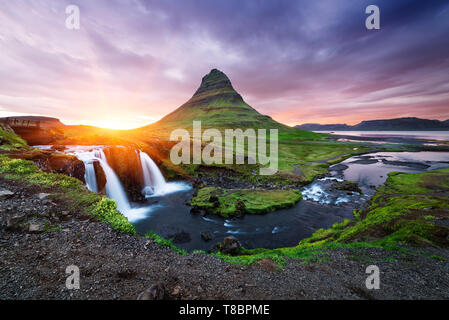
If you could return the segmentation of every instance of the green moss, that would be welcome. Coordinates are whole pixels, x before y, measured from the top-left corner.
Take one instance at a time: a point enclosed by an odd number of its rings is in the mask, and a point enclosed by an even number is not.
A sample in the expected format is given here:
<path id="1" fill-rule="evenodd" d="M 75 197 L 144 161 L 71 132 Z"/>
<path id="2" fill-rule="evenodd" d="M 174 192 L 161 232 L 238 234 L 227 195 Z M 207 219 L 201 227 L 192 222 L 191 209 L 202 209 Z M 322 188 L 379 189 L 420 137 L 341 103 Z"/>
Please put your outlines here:
<path id="1" fill-rule="evenodd" d="M 13 132 L 6 130 L 1 127 L 0 128 L 0 149 L 6 151 L 13 151 L 23 149 L 27 149 L 29 148 L 26 142 L 18 136 Z"/>
<path id="2" fill-rule="evenodd" d="M 171 249 L 177 253 L 183 255 L 187 254 L 188 253 L 184 250 L 179 248 L 175 245 L 174 244 L 172 240 L 168 239 L 166 239 L 151 231 L 145 234 L 146 238 L 154 239 L 153 240 L 154 242 L 161 246 L 163 246 L 167 247 Z"/>
<path id="3" fill-rule="evenodd" d="M 431 255 L 430 257 L 433 259 L 440 261 L 444 261 L 443 262 L 448 260 L 447 258 L 436 255 Z"/>
<path id="4" fill-rule="evenodd" d="M 48 221 L 47 220 L 44 224 L 43 232 L 48 233 L 53 232 L 57 232 L 61 230 L 63 228 L 59 225 L 53 225 Z"/>
<path id="5" fill-rule="evenodd" d="M 134 227 L 117 209 L 117 204 L 113 200 L 103 197 L 91 210 L 92 214 L 96 217 L 101 221 L 106 222 L 115 230 L 132 235 L 136 235 L 136 231 Z"/>
<path id="6" fill-rule="evenodd" d="M 265 214 L 281 208 L 287 208 L 295 205 L 302 197 L 300 192 L 296 190 L 229 190 L 212 187 L 207 187 L 199 190 L 197 194 L 191 201 L 190 205 L 202 209 L 211 214 L 216 214 L 225 217 L 230 217 L 241 214 Z"/>

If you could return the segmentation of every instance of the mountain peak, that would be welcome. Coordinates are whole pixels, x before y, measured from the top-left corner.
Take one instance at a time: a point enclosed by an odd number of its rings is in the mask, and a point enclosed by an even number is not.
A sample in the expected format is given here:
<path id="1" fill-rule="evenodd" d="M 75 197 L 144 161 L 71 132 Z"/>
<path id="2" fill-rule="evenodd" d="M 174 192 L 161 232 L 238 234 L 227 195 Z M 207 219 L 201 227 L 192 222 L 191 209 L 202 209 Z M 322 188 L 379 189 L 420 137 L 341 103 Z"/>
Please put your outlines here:
<path id="1" fill-rule="evenodd" d="M 199 88 L 194 95 L 204 94 L 203 93 L 210 91 L 222 89 L 227 89 L 234 90 L 231 82 L 227 75 L 221 71 L 217 69 L 212 69 L 209 74 L 203 77 L 201 84 Z"/>
<path id="2" fill-rule="evenodd" d="M 201 121 L 203 127 L 216 128 L 258 128 L 288 130 L 288 127 L 273 120 L 271 117 L 261 114 L 246 103 L 238 92 L 234 89 L 230 80 L 226 74 L 217 69 L 212 69 L 209 73 L 202 78 L 201 84 L 197 91 L 187 102 L 154 124 L 160 127 L 168 127 L 191 128 L 194 121 Z"/>

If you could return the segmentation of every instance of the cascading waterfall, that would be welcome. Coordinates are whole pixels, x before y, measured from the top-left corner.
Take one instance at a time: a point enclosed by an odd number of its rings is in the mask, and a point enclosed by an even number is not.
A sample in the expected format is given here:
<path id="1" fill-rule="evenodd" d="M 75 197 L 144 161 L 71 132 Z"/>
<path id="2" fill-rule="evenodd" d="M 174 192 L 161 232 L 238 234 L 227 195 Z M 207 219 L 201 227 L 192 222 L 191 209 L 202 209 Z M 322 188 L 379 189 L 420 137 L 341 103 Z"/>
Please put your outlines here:
<path id="1" fill-rule="evenodd" d="M 108 163 L 105 155 L 102 149 L 95 149 L 92 151 L 75 151 L 74 154 L 79 160 L 83 161 L 85 168 L 85 177 L 87 188 L 91 191 L 98 192 L 98 185 L 95 170 L 94 163 L 98 162 L 104 171 L 106 179 L 106 183 L 105 187 L 107 196 L 116 201 L 118 210 L 123 213 L 130 210 L 131 208 L 130 204 L 125 191 L 118 177 Z"/>
<path id="2" fill-rule="evenodd" d="M 93 160 L 87 160 L 89 161 L 84 161 L 85 171 L 85 178 L 86 184 L 88 189 L 93 192 L 98 193 L 98 188 L 97 184 L 95 171 L 94 162 Z"/>
<path id="3" fill-rule="evenodd" d="M 140 153 L 140 157 L 143 174 L 145 187 L 143 189 L 143 194 L 147 196 L 157 194 L 161 194 L 166 187 L 167 183 L 166 183 L 165 179 L 157 166 L 151 158 L 145 153 L 141 151 Z"/>
<path id="4" fill-rule="evenodd" d="M 131 207 L 125 191 L 118 177 L 108 163 L 105 155 L 102 149 L 100 152 L 100 156 L 98 160 L 105 174 L 106 178 L 106 185 L 105 187 L 106 191 L 106 195 L 110 198 L 115 200 L 117 204 L 117 209 L 124 214 L 131 209 Z"/>
<path id="5" fill-rule="evenodd" d="M 171 193 L 189 189 L 190 187 L 184 183 L 177 182 L 173 182 L 167 183 L 161 172 L 158 167 L 152 159 L 144 152 L 140 151 L 140 155 L 141 165 L 143 173 L 144 181 L 145 186 L 142 191 L 143 195 L 148 198 L 151 197 L 165 195 Z"/>
<path id="6" fill-rule="evenodd" d="M 74 155 L 85 164 L 85 179 L 87 188 L 91 191 L 98 192 L 98 183 L 94 163 L 98 162 L 104 172 L 106 180 L 105 190 L 108 197 L 114 200 L 117 204 L 117 209 L 132 222 L 145 218 L 149 213 L 158 207 L 158 205 L 147 206 L 138 208 L 132 208 L 124 188 L 119 178 L 108 162 L 102 146 L 94 149 L 79 146 L 75 149 L 67 152 Z M 141 192 L 148 198 L 156 196 L 160 196 L 179 191 L 191 189 L 189 185 L 181 182 L 173 182 L 167 183 L 160 170 L 151 158 L 144 152 L 136 150 L 136 156 L 140 159 L 145 186 Z"/>
<path id="7" fill-rule="evenodd" d="M 158 208 L 160 205 L 154 205 L 134 208 L 130 203 L 125 190 L 119 178 L 107 161 L 107 158 L 103 150 L 104 146 L 68 146 L 64 153 L 76 156 L 79 160 L 83 161 L 85 168 L 85 179 L 87 188 L 91 191 L 98 193 L 99 189 L 95 169 L 95 162 L 98 162 L 104 172 L 106 180 L 105 190 L 107 196 L 115 201 L 117 205 L 117 209 L 131 222 L 146 218 L 150 212 Z M 158 167 L 148 154 L 144 152 L 136 150 L 136 155 L 140 162 L 145 185 L 142 191 L 143 195 L 147 198 L 158 196 L 163 196 L 172 193 L 191 189 L 189 184 L 181 182 L 167 182 Z M 44 149 L 49 146 L 38 146 Z"/>

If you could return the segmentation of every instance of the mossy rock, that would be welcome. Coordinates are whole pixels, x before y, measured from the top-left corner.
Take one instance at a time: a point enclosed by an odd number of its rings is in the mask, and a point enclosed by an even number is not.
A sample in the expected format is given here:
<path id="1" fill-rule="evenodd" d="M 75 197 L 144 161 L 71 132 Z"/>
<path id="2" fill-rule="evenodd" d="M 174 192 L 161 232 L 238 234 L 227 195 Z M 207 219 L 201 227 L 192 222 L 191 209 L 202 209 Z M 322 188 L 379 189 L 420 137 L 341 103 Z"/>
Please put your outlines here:
<path id="1" fill-rule="evenodd" d="M 213 187 L 207 187 L 198 190 L 197 195 L 193 197 L 190 203 L 194 211 L 198 212 L 202 210 L 209 214 L 215 214 L 227 217 L 239 216 L 245 214 L 265 214 L 273 211 L 279 209 L 292 207 L 303 198 L 299 191 L 290 189 L 288 190 L 251 190 L 247 189 L 241 190 L 232 189 L 230 190 Z"/>

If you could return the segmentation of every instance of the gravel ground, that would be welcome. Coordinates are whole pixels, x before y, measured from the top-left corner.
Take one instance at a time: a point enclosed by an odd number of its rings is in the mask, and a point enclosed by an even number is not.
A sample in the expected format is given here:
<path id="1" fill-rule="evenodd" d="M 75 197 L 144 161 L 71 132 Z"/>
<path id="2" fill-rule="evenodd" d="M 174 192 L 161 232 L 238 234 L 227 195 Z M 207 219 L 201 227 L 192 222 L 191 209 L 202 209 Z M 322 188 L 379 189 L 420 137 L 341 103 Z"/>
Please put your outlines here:
<path id="1" fill-rule="evenodd" d="M 397 253 L 380 249 L 336 250 L 326 252 L 324 261 L 307 263 L 302 260 L 288 259 L 284 269 L 277 271 L 272 262 L 264 261 L 251 266 L 239 266 L 226 263 L 215 257 L 203 254 L 180 255 L 147 239 L 120 234 L 112 230 L 107 225 L 69 213 L 70 208 L 60 208 L 36 188 L 28 189 L 18 184 L 0 178 L 0 299 L 137 299 L 140 294 L 154 285 L 159 284 L 155 289 L 159 298 L 170 299 L 449 299 L 449 260 L 436 259 L 435 256 L 449 258 L 448 250 L 432 248 L 409 249 L 408 253 L 398 258 Z M 68 290 L 65 285 L 68 275 L 64 272 L 69 264 L 78 266 L 81 274 L 80 290 Z M 365 271 L 368 265 L 377 265 L 380 270 L 380 290 L 366 290 L 365 282 L 368 275 Z M 21 220 L 22 228 L 11 229 L 11 217 Z M 30 230 L 28 224 L 35 225 Z M 45 220 L 48 226 L 43 227 Z"/>

